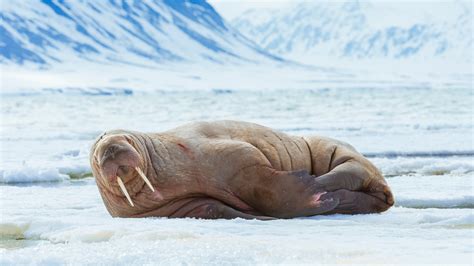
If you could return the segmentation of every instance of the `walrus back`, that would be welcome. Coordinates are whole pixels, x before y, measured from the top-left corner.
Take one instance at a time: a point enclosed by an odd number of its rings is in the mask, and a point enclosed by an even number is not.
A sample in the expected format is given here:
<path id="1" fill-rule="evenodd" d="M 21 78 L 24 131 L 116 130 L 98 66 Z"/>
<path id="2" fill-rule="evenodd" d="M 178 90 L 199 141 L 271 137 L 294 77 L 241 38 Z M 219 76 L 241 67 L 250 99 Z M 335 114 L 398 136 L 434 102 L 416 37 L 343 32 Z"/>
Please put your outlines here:
<path id="1" fill-rule="evenodd" d="M 252 123 L 235 121 L 224 120 L 222 121 L 194 123 L 187 128 L 199 133 L 198 135 L 204 136 L 211 139 L 226 139 L 245 142 L 253 146 L 263 154 L 274 169 L 280 171 L 311 170 L 311 156 L 309 147 L 302 137 L 292 136 L 272 129 L 267 127 Z"/>

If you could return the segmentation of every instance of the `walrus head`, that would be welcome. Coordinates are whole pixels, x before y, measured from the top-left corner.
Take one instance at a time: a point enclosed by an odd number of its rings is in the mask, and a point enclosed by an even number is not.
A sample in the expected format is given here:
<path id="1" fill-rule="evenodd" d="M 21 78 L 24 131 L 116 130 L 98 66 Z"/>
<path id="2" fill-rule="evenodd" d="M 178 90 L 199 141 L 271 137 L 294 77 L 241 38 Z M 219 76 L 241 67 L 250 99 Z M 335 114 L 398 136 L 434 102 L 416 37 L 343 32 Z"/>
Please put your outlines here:
<path id="1" fill-rule="evenodd" d="M 155 188 L 146 175 L 149 165 L 146 154 L 147 154 L 145 145 L 140 141 L 138 133 L 118 130 L 103 133 L 96 141 L 92 147 L 90 157 L 92 170 L 106 207 L 112 215 L 121 216 L 125 209 L 129 209 L 135 207 L 132 197 L 138 193 L 143 191 L 146 185 L 150 192 L 155 192 Z M 128 203 L 130 206 L 123 206 Z"/>

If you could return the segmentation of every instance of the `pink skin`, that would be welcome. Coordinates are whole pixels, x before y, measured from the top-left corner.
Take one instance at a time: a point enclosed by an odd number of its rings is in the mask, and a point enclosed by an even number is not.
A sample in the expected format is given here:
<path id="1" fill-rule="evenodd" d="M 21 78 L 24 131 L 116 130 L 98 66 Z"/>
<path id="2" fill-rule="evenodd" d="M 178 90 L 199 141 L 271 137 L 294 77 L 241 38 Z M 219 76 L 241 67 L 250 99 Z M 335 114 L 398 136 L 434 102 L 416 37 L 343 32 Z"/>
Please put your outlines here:
<path id="1" fill-rule="evenodd" d="M 321 200 L 320 199 L 322 195 L 326 194 L 326 192 L 319 192 L 321 193 L 316 193 L 312 198 L 311 203 L 312 205 L 317 206 L 321 203 Z"/>
<path id="2" fill-rule="evenodd" d="M 164 198 L 164 197 L 160 191 L 155 188 L 155 190 L 156 191 L 152 192 L 152 196 L 154 200 L 158 201 L 162 201 Z"/>

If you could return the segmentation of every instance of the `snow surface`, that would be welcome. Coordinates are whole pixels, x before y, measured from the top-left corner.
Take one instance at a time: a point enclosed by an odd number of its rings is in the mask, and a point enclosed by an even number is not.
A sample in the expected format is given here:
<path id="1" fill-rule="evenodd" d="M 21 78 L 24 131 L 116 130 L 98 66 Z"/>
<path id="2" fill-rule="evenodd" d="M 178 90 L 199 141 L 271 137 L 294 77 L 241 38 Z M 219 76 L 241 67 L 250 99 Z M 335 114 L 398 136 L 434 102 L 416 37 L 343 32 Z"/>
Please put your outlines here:
<path id="1" fill-rule="evenodd" d="M 415 85 L 407 87 L 300 88 L 256 90 L 246 89 L 149 90 L 114 88 L 35 89 L 29 93 L 23 91 L 2 95 L 2 116 L 0 186 L 1 219 L 0 224 L 0 265 L 24 263 L 49 264 L 117 263 L 124 264 L 197 264 L 352 263 L 409 263 L 472 263 L 474 224 L 474 156 L 472 113 L 473 91 L 468 87 L 419 87 Z M 266 222 L 258 221 L 232 220 L 207 221 L 191 219 L 122 219 L 110 217 L 101 200 L 93 178 L 89 177 L 88 153 L 91 143 L 104 129 L 125 128 L 149 132 L 161 131 L 190 121 L 215 119 L 238 119 L 260 123 L 295 135 L 319 134 L 347 141 L 366 154 L 382 170 L 396 197 L 396 206 L 385 213 L 368 215 L 336 215 Z"/>
<path id="2" fill-rule="evenodd" d="M 25 186 L 0 186 L 3 217 L 0 226 L 1 239 L 0 260 L 1 265 L 26 263 L 53 264 L 71 263 L 76 264 L 99 263 L 116 264 L 211 264 L 216 265 L 229 264 L 324 263 L 339 264 L 428 263 L 451 264 L 458 263 L 471 264 L 472 260 L 474 215 L 471 208 L 431 208 L 419 209 L 403 207 L 396 207 L 383 214 L 359 215 L 336 215 L 266 222 L 240 220 L 220 220 L 210 221 L 190 219 L 170 219 L 158 218 L 136 219 L 112 219 L 106 212 L 93 180 L 88 179 L 63 185 Z M 403 196 L 404 186 L 393 183 L 395 195 Z"/>

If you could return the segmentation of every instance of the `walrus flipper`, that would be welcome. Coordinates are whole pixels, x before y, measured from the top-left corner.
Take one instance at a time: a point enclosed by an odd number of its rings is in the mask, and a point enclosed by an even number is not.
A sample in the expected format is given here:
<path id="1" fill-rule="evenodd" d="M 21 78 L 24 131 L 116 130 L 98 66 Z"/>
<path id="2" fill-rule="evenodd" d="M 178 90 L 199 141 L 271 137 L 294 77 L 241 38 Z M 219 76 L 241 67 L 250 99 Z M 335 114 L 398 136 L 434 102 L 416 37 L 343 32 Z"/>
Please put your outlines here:
<path id="1" fill-rule="evenodd" d="M 285 181 L 281 182 L 286 182 L 285 189 L 288 190 L 294 189 L 296 191 L 288 191 L 288 193 L 284 195 L 284 198 L 293 198 L 293 202 L 303 199 L 301 205 L 295 206 L 293 210 L 289 213 L 293 213 L 291 216 L 295 215 L 295 217 L 300 216 L 311 216 L 328 213 L 336 208 L 339 204 L 339 199 L 337 198 L 327 197 L 323 198 L 327 191 L 315 182 L 315 176 L 309 174 L 309 172 L 305 170 L 298 171 L 278 171 L 279 177 Z M 309 205 L 307 200 L 309 197 Z"/>
<path id="2" fill-rule="evenodd" d="M 329 138 L 317 137 L 306 137 L 304 138 L 311 150 L 312 162 L 312 174 L 316 176 L 316 181 L 321 188 L 329 192 L 333 192 L 341 189 L 356 192 L 362 192 L 378 198 L 391 206 L 394 204 L 394 197 L 388 185 L 379 170 L 368 160 L 361 154 L 356 151 L 353 147 L 346 143 Z"/>
<path id="3" fill-rule="evenodd" d="M 321 196 L 322 199 L 337 199 L 339 203 L 338 206 L 326 214 L 333 214 L 337 213 L 344 214 L 366 214 L 371 213 L 382 212 L 386 210 L 392 206 L 384 201 L 377 197 L 363 192 L 351 191 L 345 189 L 341 189 L 336 191 L 327 193 Z"/>
<path id="4" fill-rule="evenodd" d="M 339 200 L 335 198 L 328 198 L 324 200 L 320 197 L 327 192 L 320 188 L 315 181 L 315 177 L 309 174 L 307 170 L 295 171 L 278 171 L 268 167 L 260 167 L 259 171 L 247 167 L 244 177 L 248 181 L 246 185 L 241 187 L 242 189 L 239 193 L 242 199 L 248 203 L 259 212 L 265 215 L 278 218 L 291 218 L 305 216 L 311 216 L 326 213 L 336 208 L 339 204 Z M 250 175 L 256 173 L 262 174 L 257 177 Z"/>
<path id="5" fill-rule="evenodd" d="M 330 172 L 315 178 L 315 182 L 323 189 L 329 192 L 333 192 L 339 190 L 346 190 L 356 192 L 363 192 L 379 199 L 390 206 L 394 205 L 394 198 L 392 193 L 386 182 L 382 177 L 378 171 L 368 171 L 369 167 L 365 166 L 360 162 L 355 160 L 349 160 L 333 168 Z"/>
<path id="6" fill-rule="evenodd" d="M 296 208 L 294 209 L 299 211 L 297 216 L 308 216 L 322 214 L 332 214 L 336 213 L 349 214 L 361 214 L 382 212 L 393 206 L 393 201 L 390 203 L 384 193 L 378 191 L 383 183 L 378 184 L 379 180 L 376 180 L 377 186 L 372 184 L 371 188 L 377 187 L 377 191 L 373 190 L 365 191 L 352 191 L 344 188 L 353 185 L 351 174 L 358 174 L 352 167 L 347 164 L 342 169 L 351 171 L 347 173 L 336 168 L 325 176 L 326 180 L 331 180 L 336 183 L 336 187 L 321 185 L 320 178 L 309 174 L 307 171 L 300 171 L 288 172 L 282 176 L 288 181 L 295 180 L 295 176 L 299 179 L 301 184 L 308 186 L 306 190 L 296 193 L 297 197 L 307 198 L 307 193 L 312 194 L 312 204 L 308 207 L 299 210 Z M 289 183 L 287 187 L 297 187 L 297 185 Z M 384 192 L 391 194 L 390 190 Z M 337 183 L 339 182 L 345 182 L 345 184 Z"/>

